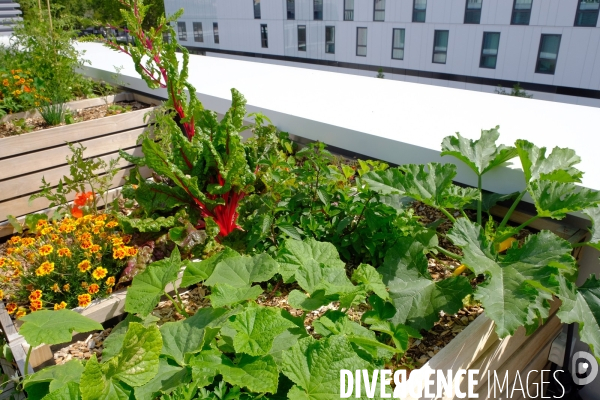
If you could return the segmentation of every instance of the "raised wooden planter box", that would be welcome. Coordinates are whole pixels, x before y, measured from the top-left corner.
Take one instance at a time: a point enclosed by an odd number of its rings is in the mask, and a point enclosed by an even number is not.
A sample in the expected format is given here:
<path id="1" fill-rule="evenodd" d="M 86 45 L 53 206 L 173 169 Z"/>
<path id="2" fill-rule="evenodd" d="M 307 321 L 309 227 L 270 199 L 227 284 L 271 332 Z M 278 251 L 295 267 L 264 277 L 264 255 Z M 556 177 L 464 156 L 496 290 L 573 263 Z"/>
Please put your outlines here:
<path id="1" fill-rule="evenodd" d="M 66 159 L 71 153 L 66 143 L 78 142 L 87 148 L 84 154 L 88 157 L 99 157 L 106 160 L 117 157 L 119 148 L 133 155 L 141 155 L 141 148 L 137 143 L 138 136 L 146 129 L 145 115 L 154 109 L 150 108 L 107 117 L 0 139 L 0 237 L 13 234 L 13 227 L 8 223 L 7 216 L 12 215 L 22 221 L 27 214 L 48 209 L 49 201 L 41 197 L 29 203 L 29 197 L 39 191 L 42 177 L 55 186 L 64 175 L 70 174 Z M 118 164 L 119 171 L 112 181 L 111 188 L 117 193 L 133 165 L 123 159 Z M 128 93 L 117 97 L 117 100 L 135 100 L 156 106 L 160 101 L 144 96 Z M 79 101 L 87 107 L 104 104 L 103 99 L 91 99 Z M 150 171 L 144 168 L 141 173 L 146 177 L 150 176 Z M 74 192 L 68 200 L 74 200 Z M 82 104 L 71 107 L 81 108 Z"/>

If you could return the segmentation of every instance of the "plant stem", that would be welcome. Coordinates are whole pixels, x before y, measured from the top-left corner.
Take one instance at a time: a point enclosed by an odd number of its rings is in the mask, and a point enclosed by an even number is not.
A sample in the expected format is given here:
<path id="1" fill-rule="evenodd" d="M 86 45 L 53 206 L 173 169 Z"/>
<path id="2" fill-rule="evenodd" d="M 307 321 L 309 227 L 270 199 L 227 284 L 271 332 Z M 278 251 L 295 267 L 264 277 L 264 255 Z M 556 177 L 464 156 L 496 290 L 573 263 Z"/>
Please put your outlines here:
<path id="1" fill-rule="evenodd" d="M 52 20 L 50 8 L 50 0 L 46 0 L 47 2 L 48 13 L 49 19 L 49 23 L 51 33 L 53 31 Z"/>
<path id="2" fill-rule="evenodd" d="M 482 179 L 481 175 L 478 175 L 478 186 L 479 198 L 477 202 L 477 222 L 480 226 L 482 223 Z"/>
<path id="3" fill-rule="evenodd" d="M 536 220 L 540 218 L 538 215 L 532 217 L 516 228 L 511 230 L 512 231 L 502 236 L 499 239 L 493 240 L 497 243 L 501 243 L 505 240 L 511 237 L 530 224 Z"/>
<path id="4" fill-rule="evenodd" d="M 462 258 L 463 257 L 459 255 L 442 248 L 441 246 L 435 246 L 435 249 L 446 256 L 456 260 L 461 260 Z"/>
<path id="5" fill-rule="evenodd" d="M 505 227 L 510 218 L 510 217 L 523 197 L 527 191 L 526 188 L 525 190 L 521 192 L 517 198 L 515 200 L 506 214 L 498 228 L 498 230 L 500 230 Z"/>
<path id="6" fill-rule="evenodd" d="M 438 209 L 451 221 L 451 222 L 456 223 L 456 219 L 445 209 L 442 207 Z"/>
<path id="7" fill-rule="evenodd" d="M 177 312 L 178 312 L 186 317 L 189 317 L 189 314 L 183 309 L 182 308 L 182 303 L 181 305 L 171 297 L 168 293 L 164 292 L 165 296 L 172 302 Z M 177 296 L 178 297 L 179 297 L 178 293 Z"/>
<path id="8" fill-rule="evenodd" d="M 589 242 L 580 242 L 572 244 L 572 247 L 575 248 L 582 247 L 589 244 L 587 243 Z"/>
<path id="9" fill-rule="evenodd" d="M 33 347 L 31 344 L 30 346 L 27 353 L 25 361 L 25 375 L 26 377 L 29 373 L 30 369 L 30 364 L 29 362 Z"/>

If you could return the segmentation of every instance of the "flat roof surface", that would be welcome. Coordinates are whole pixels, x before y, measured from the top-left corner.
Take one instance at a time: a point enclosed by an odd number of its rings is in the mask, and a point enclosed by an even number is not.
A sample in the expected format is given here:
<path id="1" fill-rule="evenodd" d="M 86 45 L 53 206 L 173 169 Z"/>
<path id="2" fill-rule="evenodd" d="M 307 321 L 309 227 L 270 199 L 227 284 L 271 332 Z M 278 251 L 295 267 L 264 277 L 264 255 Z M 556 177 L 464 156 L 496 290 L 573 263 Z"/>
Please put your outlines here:
<path id="1" fill-rule="evenodd" d="M 440 145 L 444 137 L 459 132 L 464 136 L 474 139 L 479 138 L 480 130 L 500 126 L 500 143 L 510 145 L 517 139 L 526 139 L 541 147 L 568 147 L 574 149 L 582 160 L 579 168 L 585 172 L 582 185 L 600 191 L 600 136 L 598 130 L 600 119 L 600 109 L 589 107 L 397 81 L 331 72 L 222 58 L 190 55 L 190 79 L 206 108 L 222 113 L 230 106 L 230 88 L 237 88 L 247 99 L 249 112 L 262 111 L 280 130 L 397 164 L 437 162 L 455 162 L 459 167 L 458 182 L 476 186 L 476 176 L 452 157 L 440 157 Z M 165 91 L 151 91 L 140 78 L 129 57 L 111 50 L 97 43 L 81 43 L 80 47 L 86 50 L 85 58 L 91 61 L 87 74 L 110 80 L 116 66 L 123 66 L 121 79 L 129 84 L 131 88 L 148 93 L 166 95 Z M 484 189 L 503 194 L 523 189 L 524 185 L 518 159 L 515 165 L 509 165 L 484 176 Z"/>

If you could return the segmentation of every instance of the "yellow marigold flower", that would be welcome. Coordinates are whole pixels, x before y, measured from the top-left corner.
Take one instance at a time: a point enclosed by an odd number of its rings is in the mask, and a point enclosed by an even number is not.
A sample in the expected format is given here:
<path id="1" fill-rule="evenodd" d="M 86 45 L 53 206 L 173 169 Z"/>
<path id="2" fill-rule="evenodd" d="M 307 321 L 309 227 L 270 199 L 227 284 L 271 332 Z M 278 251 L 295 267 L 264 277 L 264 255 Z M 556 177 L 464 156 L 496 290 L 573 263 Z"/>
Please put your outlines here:
<path id="1" fill-rule="evenodd" d="M 96 220 L 94 224 L 97 227 L 103 227 L 105 224 L 106 223 L 102 220 Z"/>
<path id="2" fill-rule="evenodd" d="M 114 237 L 116 238 L 112 238 L 112 242 L 113 246 L 117 247 L 123 244 L 123 242 L 122 238 L 118 237 Z"/>
<path id="3" fill-rule="evenodd" d="M 67 303 L 63 301 L 60 302 L 62 303 L 56 304 L 54 306 L 54 310 L 56 310 L 65 309 L 67 305 Z"/>
<path id="4" fill-rule="evenodd" d="M 13 236 L 9 241 L 10 243 L 15 245 L 19 243 L 21 241 L 21 237 L 19 236 Z"/>
<path id="5" fill-rule="evenodd" d="M 92 239 L 92 235 L 88 232 L 86 232 L 81 235 L 81 240 L 84 241 L 88 241 Z"/>
<path id="6" fill-rule="evenodd" d="M 111 294 L 113 290 L 112 287 L 108 287 L 106 290 L 107 295 L 108 294 Z"/>
<path id="7" fill-rule="evenodd" d="M 97 221 L 107 221 L 105 220 L 109 217 L 105 214 L 100 214 L 94 218 L 96 222 Z"/>
<path id="8" fill-rule="evenodd" d="M 71 224 L 67 225 L 65 232 L 68 233 L 70 233 L 76 230 L 77 228 L 75 224 Z"/>
<path id="9" fill-rule="evenodd" d="M 52 234 L 51 236 L 51 240 L 54 242 L 58 242 L 60 240 L 60 236 L 56 234 Z"/>
<path id="10" fill-rule="evenodd" d="M 69 248 L 64 247 L 57 250 L 57 253 L 59 257 L 71 257 L 71 252 Z"/>
<path id="11" fill-rule="evenodd" d="M 132 235 L 125 235 L 122 237 L 123 243 L 127 244 L 131 241 L 132 237 Z"/>
<path id="12" fill-rule="evenodd" d="M 41 220 L 40 220 L 36 223 L 36 227 L 38 230 L 48 225 L 48 221 L 43 219 Z"/>
<path id="13" fill-rule="evenodd" d="M 90 221 L 94 218 L 92 214 L 87 214 L 89 215 L 85 215 L 83 218 L 84 221 Z"/>
<path id="14" fill-rule="evenodd" d="M 44 276 L 49 274 L 53 272 L 54 270 L 54 263 L 52 262 L 44 261 L 40 266 L 35 272 L 37 276 Z"/>
<path id="15" fill-rule="evenodd" d="M 137 255 L 138 251 L 136 247 L 127 247 L 126 250 L 128 256 L 133 256 Z"/>
<path id="16" fill-rule="evenodd" d="M 88 287 L 90 285 L 86 282 L 82 282 L 81 285 L 83 289 L 84 287 L 84 289 Z"/>
<path id="17" fill-rule="evenodd" d="M 44 245 L 39 248 L 39 254 L 43 256 L 49 255 L 49 254 L 53 252 L 53 246 L 51 245 Z"/>
<path id="18" fill-rule="evenodd" d="M 98 267 L 93 271 L 92 275 L 94 279 L 98 280 L 102 279 L 107 276 L 108 270 L 102 267 Z"/>
<path id="19" fill-rule="evenodd" d="M 29 296 L 29 300 L 32 301 L 41 299 L 43 292 L 42 291 L 38 289 L 31 292 Z"/>
<path id="20" fill-rule="evenodd" d="M 21 310 L 16 313 L 16 319 L 20 319 L 21 318 L 27 314 L 26 311 Z"/>
<path id="21" fill-rule="evenodd" d="M 83 273 L 83 272 L 87 272 L 91 267 L 91 264 L 89 260 L 82 260 L 78 265 L 79 270 Z"/>
<path id="22" fill-rule="evenodd" d="M 0 268 L 5 266 L 7 263 L 6 258 L 2 257 L 0 257 Z"/>
<path id="23" fill-rule="evenodd" d="M 19 80 L 22 78 L 18 75 L 14 75 L 13 78 L 15 80 Z"/>
<path id="24" fill-rule="evenodd" d="M 116 277 L 112 276 L 108 278 L 107 277 L 106 284 L 109 287 L 111 287 L 115 285 L 115 278 Z"/>
<path id="25" fill-rule="evenodd" d="M 3 85 L 7 87 L 11 84 L 9 82 L 8 79 L 4 79 L 3 81 Z"/>
<path id="26" fill-rule="evenodd" d="M 88 288 L 88 293 L 93 294 L 97 293 L 99 290 L 99 285 L 95 284 L 90 284 Z"/>
<path id="27" fill-rule="evenodd" d="M 78 296 L 78 302 L 80 307 L 88 307 L 91 302 L 91 296 L 88 294 L 82 294 Z"/>
<path id="28" fill-rule="evenodd" d="M 43 235 L 47 235 L 53 232 L 54 230 L 55 229 L 51 226 L 48 226 L 44 228 L 39 232 Z"/>
<path id="29" fill-rule="evenodd" d="M 8 314 L 12 314 L 16 311 L 18 307 L 16 303 L 9 303 L 6 305 L 6 309 L 8 313 Z"/>
<path id="30" fill-rule="evenodd" d="M 80 247 L 83 249 L 89 249 L 94 244 L 91 241 L 87 240 L 82 242 L 81 241 Z"/>
<path id="31" fill-rule="evenodd" d="M 96 253 L 100 251 L 101 250 L 101 246 L 96 244 L 95 244 L 90 247 L 90 251 L 93 253 Z"/>
<path id="32" fill-rule="evenodd" d="M 69 292 L 70 290 L 70 284 L 65 284 L 64 286 L 63 284 L 63 289 L 65 292 Z"/>
<path id="33" fill-rule="evenodd" d="M 3 297 L 4 299 L 4 294 L 2 289 L 0 289 L 0 301 Z"/>
<path id="34" fill-rule="evenodd" d="M 15 249 L 16 248 L 11 247 L 7 247 L 5 251 L 6 251 L 6 254 L 10 256 L 11 255 L 14 253 Z"/>
<path id="35" fill-rule="evenodd" d="M 23 238 L 21 242 L 21 245 L 27 247 L 31 246 L 35 243 L 35 239 L 31 238 Z"/>
<path id="36" fill-rule="evenodd" d="M 126 257 L 127 253 L 124 248 L 118 248 L 113 250 L 113 258 L 116 259 L 122 259 Z"/>
<path id="37" fill-rule="evenodd" d="M 92 230 L 92 231 L 94 234 L 98 234 L 102 231 L 102 227 L 99 226 L 95 226 Z"/>
<path id="38" fill-rule="evenodd" d="M 52 287 L 52 290 L 55 292 L 59 292 L 60 290 L 59 285 L 56 283 L 54 283 Z"/>
<path id="39" fill-rule="evenodd" d="M 15 268 L 13 271 L 13 278 L 17 278 L 21 276 L 22 275 L 22 271 L 18 268 Z"/>
<path id="40" fill-rule="evenodd" d="M 111 221 L 106 224 L 107 229 L 108 228 L 113 228 L 118 226 L 118 222 L 114 221 Z"/>
<path id="41" fill-rule="evenodd" d="M 30 310 L 33 312 L 41 309 L 42 307 L 42 302 L 39 300 L 35 300 L 30 302 Z"/>

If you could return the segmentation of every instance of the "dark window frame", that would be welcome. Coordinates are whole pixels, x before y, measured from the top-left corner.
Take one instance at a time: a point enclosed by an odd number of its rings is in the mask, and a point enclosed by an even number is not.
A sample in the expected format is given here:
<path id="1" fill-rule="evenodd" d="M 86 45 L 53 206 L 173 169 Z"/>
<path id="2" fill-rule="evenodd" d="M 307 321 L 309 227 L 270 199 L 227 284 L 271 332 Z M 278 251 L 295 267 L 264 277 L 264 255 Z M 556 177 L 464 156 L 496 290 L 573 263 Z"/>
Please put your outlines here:
<path id="1" fill-rule="evenodd" d="M 220 40 L 219 31 L 218 22 L 213 22 L 213 34 L 214 44 L 220 44 Z"/>
<path id="2" fill-rule="evenodd" d="M 530 21 L 531 13 L 533 6 L 533 0 L 531 0 L 530 7 L 528 10 L 522 9 L 518 9 L 516 8 L 517 2 L 517 0 L 513 0 L 513 5 L 510 24 L 513 25 L 529 25 Z M 526 22 L 515 22 L 517 18 L 516 17 L 522 14 L 527 14 Z"/>
<path id="3" fill-rule="evenodd" d="M 356 34 L 356 56 L 365 57 L 367 56 L 368 33 L 367 27 L 357 27 Z M 359 32 L 362 28 L 363 29 L 367 32 L 367 44 L 363 45 L 359 45 Z M 365 53 L 364 55 L 358 54 L 358 52 L 359 48 L 363 48 L 365 49 Z"/>
<path id="4" fill-rule="evenodd" d="M 384 22 L 385 20 L 385 0 L 373 0 L 373 21 L 376 22 Z M 377 6 L 378 2 L 383 4 L 383 9 L 377 9 Z M 381 19 L 377 19 L 378 13 L 382 13 L 383 17 Z"/>
<path id="5" fill-rule="evenodd" d="M 558 62 L 558 58 L 559 54 L 560 46 L 562 39 L 562 34 L 540 34 L 540 40 L 538 52 L 536 62 L 535 73 L 545 74 L 550 75 L 554 75 L 556 70 L 556 66 Z M 543 41 L 545 37 L 549 37 L 551 36 L 556 36 L 559 38 L 558 43 L 558 47 L 556 51 L 556 56 L 552 70 L 552 71 L 540 71 L 541 63 L 541 53 Z"/>
<path id="6" fill-rule="evenodd" d="M 260 27 L 261 47 L 264 48 L 268 48 L 268 29 L 267 24 L 261 24 Z"/>
<path id="7" fill-rule="evenodd" d="M 193 26 L 194 42 L 204 42 L 203 37 L 203 31 L 202 22 L 193 22 Z M 200 27 L 199 28 L 199 29 L 196 28 Z"/>
<path id="8" fill-rule="evenodd" d="M 335 26 L 325 26 L 325 53 L 328 54 L 335 54 Z M 328 36 L 328 30 L 331 30 L 333 39 L 330 43 L 327 39 Z M 331 47 L 329 45 L 333 45 L 333 51 L 329 51 Z"/>
<path id="9" fill-rule="evenodd" d="M 469 1 L 471 0 L 465 0 L 465 7 L 464 24 L 480 24 L 481 18 L 481 13 L 483 4 L 483 0 L 481 0 L 481 7 L 478 9 L 469 9 Z M 471 17 L 475 16 L 477 17 L 472 20 L 468 19 Z M 478 22 L 473 22 L 476 20 Z"/>
<path id="10" fill-rule="evenodd" d="M 318 21 L 322 21 L 324 16 L 323 13 L 324 13 L 323 8 L 323 0 L 313 0 L 313 20 Z M 318 7 L 319 5 L 320 11 L 317 11 Z M 316 14 L 319 13 L 321 14 Z"/>
<path id="11" fill-rule="evenodd" d="M 405 40 L 402 41 L 402 47 L 395 47 L 394 45 L 395 31 L 399 31 L 403 32 L 401 35 L 404 40 L 405 38 L 405 28 L 393 28 L 392 31 L 392 51 L 391 58 L 394 60 L 403 60 L 404 56 Z M 394 50 L 402 50 L 402 57 L 400 58 L 394 57 Z"/>
<path id="12" fill-rule="evenodd" d="M 251 0 L 253 1 L 253 5 L 254 19 L 261 19 L 261 5 L 260 0 Z"/>
<path id="13" fill-rule="evenodd" d="M 306 52 L 307 44 L 307 36 L 306 25 L 298 25 L 297 28 L 297 37 L 298 47 L 298 51 L 301 51 Z M 301 46 L 300 35 L 300 31 L 302 30 L 304 31 L 304 35 L 303 48 Z"/>
<path id="14" fill-rule="evenodd" d="M 600 11 L 600 9 L 592 10 L 581 10 L 581 4 L 586 0 L 579 0 L 577 6 L 574 23 L 574 27 L 597 27 L 598 22 L 598 18 Z M 591 24 L 583 24 L 579 23 L 578 25 L 578 19 L 581 22 L 582 17 L 588 15 L 592 15 L 595 14 L 595 17 L 593 25 Z"/>
<path id="15" fill-rule="evenodd" d="M 426 0 L 425 2 L 425 8 L 426 9 L 422 10 L 416 8 L 416 1 L 418 0 L 413 0 L 413 5 L 412 22 L 415 23 L 424 23 L 426 22 L 427 2 Z M 421 13 L 423 14 L 423 20 L 418 20 L 417 16 L 422 14 Z"/>
<path id="16" fill-rule="evenodd" d="M 449 41 L 449 30 L 435 30 L 434 33 L 434 39 L 432 55 L 432 63 L 445 65 L 446 63 L 447 65 L 447 60 Z M 446 47 L 445 51 L 436 51 L 435 46 L 436 48 L 436 39 L 438 34 L 446 31 L 447 35 Z M 436 62 L 435 59 L 436 54 L 443 54 L 441 53 L 445 54 L 444 62 L 443 63 L 439 62 Z"/>
<path id="17" fill-rule="evenodd" d="M 480 63 L 479 67 L 481 68 L 492 69 L 496 69 L 499 50 L 499 46 L 501 34 L 501 32 L 489 32 L 485 31 L 484 33 L 483 31 L 482 43 L 480 55 Z M 484 63 L 484 57 L 492 57 L 492 56 L 488 55 L 484 55 L 484 53 L 485 39 L 487 34 L 497 34 L 498 36 L 498 48 L 496 49 L 496 53 L 493 57 L 495 57 L 494 65 L 493 67 L 485 66 Z"/>
<path id="18" fill-rule="evenodd" d="M 295 0 L 286 0 L 286 10 L 287 20 L 295 20 Z M 292 6 L 292 10 L 290 13 L 290 2 Z"/>
<path id="19" fill-rule="evenodd" d="M 342 0 L 344 3 L 344 21 L 353 21 L 354 19 L 354 0 Z M 349 1 L 352 1 L 352 9 L 346 8 Z"/>
<path id="20" fill-rule="evenodd" d="M 178 21 L 177 23 L 177 27 L 178 39 L 181 41 L 187 41 L 187 25 L 185 21 Z M 180 28 L 184 27 L 183 28 L 183 29 Z"/>

